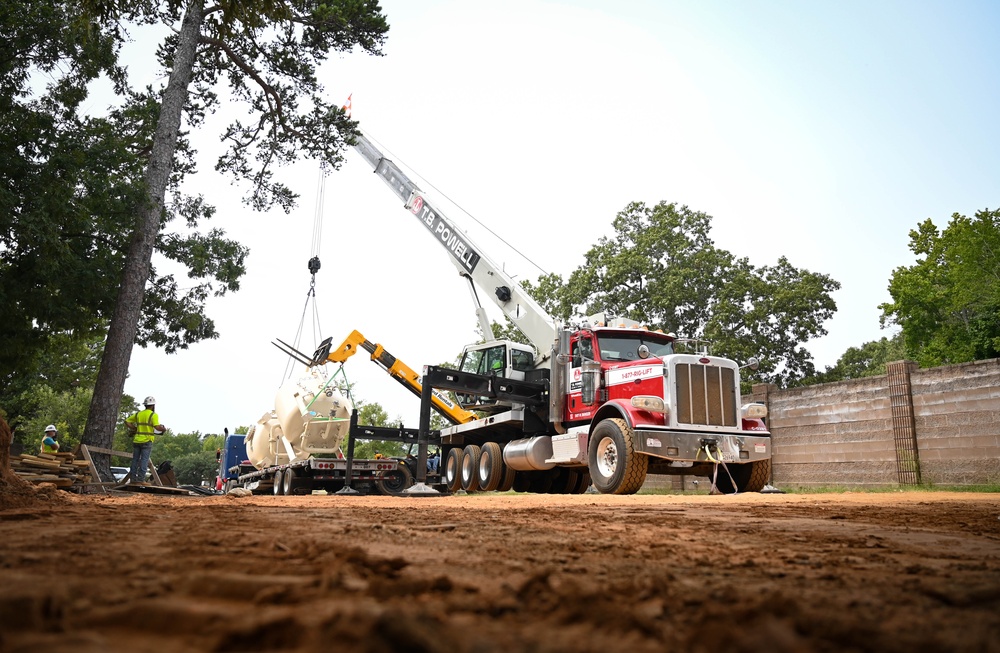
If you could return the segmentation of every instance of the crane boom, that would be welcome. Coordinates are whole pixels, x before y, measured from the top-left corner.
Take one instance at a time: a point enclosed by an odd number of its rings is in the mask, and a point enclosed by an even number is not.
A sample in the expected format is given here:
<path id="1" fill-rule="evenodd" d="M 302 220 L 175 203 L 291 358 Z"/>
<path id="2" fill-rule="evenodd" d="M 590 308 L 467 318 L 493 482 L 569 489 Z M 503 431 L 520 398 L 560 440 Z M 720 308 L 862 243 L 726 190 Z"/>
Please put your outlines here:
<path id="1" fill-rule="evenodd" d="M 404 203 L 404 207 L 414 214 L 431 234 L 448 252 L 452 262 L 462 276 L 482 289 L 538 350 L 543 357 L 547 354 L 556 336 L 556 323 L 544 309 L 498 266 L 460 229 L 428 201 L 419 187 L 363 135 L 359 135 L 355 148 L 382 179 Z M 487 321 L 483 328 L 488 336 L 491 332 Z"/>

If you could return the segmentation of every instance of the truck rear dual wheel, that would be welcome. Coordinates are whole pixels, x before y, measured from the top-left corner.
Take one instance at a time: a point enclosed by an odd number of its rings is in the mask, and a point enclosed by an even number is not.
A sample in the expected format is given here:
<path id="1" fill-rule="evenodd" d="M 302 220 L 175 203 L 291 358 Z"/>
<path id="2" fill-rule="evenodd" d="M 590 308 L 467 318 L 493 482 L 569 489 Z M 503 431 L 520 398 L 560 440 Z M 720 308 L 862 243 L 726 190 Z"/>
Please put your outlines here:
<path id="1" fill-rule="evenodd" d="M 639 490 L 644 483 L 648 469 L 648 457 L 636 451 L 634 432 L 622 418 L 610 418 L 600 421 L 590 435 L 588 451 L 589 470 L 594 487 L 600 492 L 606 494 L 633 494 Z"/>
<path id="2" fill-rule="evenodd" d="M 770 481 L 771 467 L 770 459 L 741 464 L 727 463 L 728 474 L 720 466 L 716 478 L 716 486 L 720 492 L 727 494 L 738 492 L 759 492 Z M 734 480 L 736 485 L 732 485 Z"/>
<path id="3" fill-rule="evenodd" d="M 502 450 L 499 444 L 495 442 L 488 442 L 483 445 L 479 455 L 479 461 L 477 467 L 479 489 L 485 492 L 497 490 L 504 479 L 504 465 L 502 457 Z"/>
<path id="4" fill-rule="evenodd" d="M 462 460 L 464 453 L 463 449 L 459 448 L 451 448 L 447 454 L 444 463 L 444 477 L 448 490 L 453 493 L 461 489 L 461 476 Z"/>
<path id="5" fill-rule="evenodd" d="M 479 490 L 479 478 L 478 471 L 480 455 L 481 450 L 479 446 L 470 444 L 465 447 L 463 454 L 460 473 L 461 475 L 461 488 L 468 492 L 473 492 Z"/>
<path id="6" fill-rule="evenodd" d="M 505 464 L 503 466 L 503 477 L 497 489 L 498 492 L 507 492 L 513 489 L 515 482 L 517 471 Z"/>
<path id="7" fill-rule="evenodd" d="M 278 470 L 275 474 L 273 478 L 272 486 L 272 490 L 274 495 L 278 496 L 282 495 L 284 491 L 283 478 L 283 470 Z"/>

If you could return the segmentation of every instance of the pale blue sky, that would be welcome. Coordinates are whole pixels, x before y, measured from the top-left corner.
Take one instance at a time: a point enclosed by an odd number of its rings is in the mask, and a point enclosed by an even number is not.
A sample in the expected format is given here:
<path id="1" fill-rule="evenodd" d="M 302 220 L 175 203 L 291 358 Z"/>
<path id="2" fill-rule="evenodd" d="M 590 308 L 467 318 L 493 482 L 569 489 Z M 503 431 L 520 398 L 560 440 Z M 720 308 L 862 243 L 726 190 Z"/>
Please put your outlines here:
<path id="1" fill-rule="evenodd" d="M 569 274 L 629 201 L 675 201 L 712 215 L 715 244 L 764 266 L 786 255 L 793 265 L 828 274 L 842 283 L 828 336 L 807 345 L 820 369 L 835 362 L 845 349 L 880 337 L 878 310 L 894 267 L 911 264 L 907 232 L 928 216 L 943 228 L 951 214 L 1000 207 L 1000 45 L 1000 2 L 598 2 L 382 0 L 392 27 L 383 58 L 352 56 L 333 60 L 322 71 L 328 94 L 337 101 L 353 92 L 354 117 L 402 163 L 483 222 L 548 271 Z M 137 350 L 126 392 L 160 397 L 166 422 L 178 431 L 216 432 L 255 421 L 270 405 L 286 365 L 270 339 L 292 340 L 302 312 L 317 191 L 315 164 L 301 164 L 285 176 L 303 198 L 292 216 L 256 216 L 239 206 L 238 195 L 212 176 L 210 163 L 221 119 L 195 140 L 208 161 L 193 186 L 220 208 L 218 222 L 253 249 L 242 291 L 211 305 L 223 338 L 175 356 Z M 449 360 L 475 335 L 472 302 L 442 250 L 415 225 L 393 196 L 352 151 L 343 169 L 327 179 L 322 249 L 324 266 L 316 282 L 323 334 L 339 340 L 355 327 L 414 367 Z M 416 424 L 417 401 L 365 360 L 356 360 L 347 369 L 361 396 Z M 445 210 L 490 256 L 522 278 L 534 279 L 539 272 L 482 231 L 460 209 Z"/>

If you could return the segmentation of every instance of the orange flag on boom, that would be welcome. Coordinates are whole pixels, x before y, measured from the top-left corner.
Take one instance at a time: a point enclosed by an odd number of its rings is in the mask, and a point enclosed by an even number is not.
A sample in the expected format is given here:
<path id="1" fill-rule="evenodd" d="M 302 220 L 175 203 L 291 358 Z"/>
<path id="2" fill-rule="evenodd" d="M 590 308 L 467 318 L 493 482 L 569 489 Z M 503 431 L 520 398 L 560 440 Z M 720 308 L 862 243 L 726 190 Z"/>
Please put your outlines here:
<path id="1" fill-rule="evenodd" d="M 342 106 L 342 110 L 346 113 L 346 117 L 349 119 L 351 118 L 352 102 L 352 95 L 354 94 L 349 94 L 347 102 Z"/>

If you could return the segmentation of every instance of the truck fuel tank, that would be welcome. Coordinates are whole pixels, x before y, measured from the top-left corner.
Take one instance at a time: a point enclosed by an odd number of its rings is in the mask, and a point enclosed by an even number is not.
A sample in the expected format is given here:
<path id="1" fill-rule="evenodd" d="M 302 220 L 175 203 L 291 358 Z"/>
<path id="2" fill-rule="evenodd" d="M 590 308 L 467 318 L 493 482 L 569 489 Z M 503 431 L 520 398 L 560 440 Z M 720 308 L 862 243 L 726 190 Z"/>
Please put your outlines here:
<path id="1" fill-rule="evenodd" d="M 505 463 L 514 470 L 521 471 L 548 470 L 556 466 L 545 461 L 552 458 L 552 439 L 548 436 L 537 436 L 530 438 L 522 439 L 509 442 L 503 450 L 503 458 Z"/>

